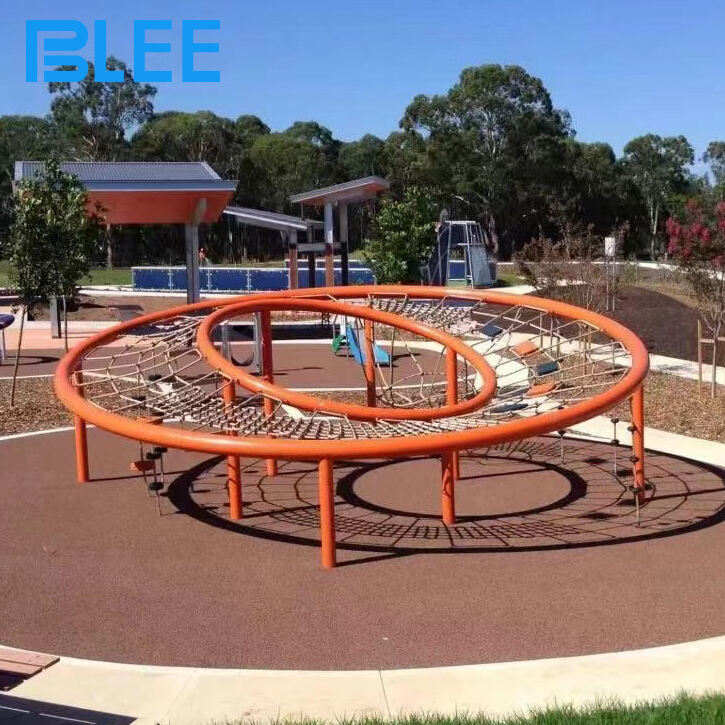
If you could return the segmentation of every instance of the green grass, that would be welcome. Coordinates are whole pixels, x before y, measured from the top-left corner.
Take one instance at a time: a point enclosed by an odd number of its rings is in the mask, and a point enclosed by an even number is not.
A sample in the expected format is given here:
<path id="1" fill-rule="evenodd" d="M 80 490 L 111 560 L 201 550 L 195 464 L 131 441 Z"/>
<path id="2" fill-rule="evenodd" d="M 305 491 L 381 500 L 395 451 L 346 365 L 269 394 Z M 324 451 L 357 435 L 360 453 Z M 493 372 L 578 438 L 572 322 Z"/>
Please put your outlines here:
<path id="1" fill-rule="evenodd" d="M 81 282 L 82 285 L 131 285 L 131 268 L 115 268 L 111 269 L 103 268 L 92 269 L 87 279 L 85 277 Z M 0 288 L 9 286 L 9 269 L 10 265 L 7 260 L 0 260 Z"/>
<path id="2" fill-rule="evenodd" d="M 9 283 L 8 278 L 9 262 L 5 260 L 0 260 L 0 288 L 7 287 Z"/>
<path id="3" fill-rule="evenodd" d="M 132 285 L 131 268 L 125 268 L 119 267 L 110 269 L 106 268 L 100 268 L 92 269 L 88 277 L 83 279 L 81 285 Z"/>
<path id="4" fill-rule="evenodd" d="M 538 711 L 526 716 L 516 716 L 504 719 L 493 719 L 480 715 L 441 716 L 433 714 L 425 714 L 393 719 L 372 718 L 336 719 L 334 725 L 712 725 L 725 723 L 725 695 L 712 695 L 699 698 L 682 695 L 673 699 L 628 706 L 615 703 L 597 705 L 582 709 L 568 707 L 554 708 Z M 276 725 L 322 725 L 320 720 L 280 719 Z M 227 721 L 227 725 L 250 725 L 250 720 Z"/>

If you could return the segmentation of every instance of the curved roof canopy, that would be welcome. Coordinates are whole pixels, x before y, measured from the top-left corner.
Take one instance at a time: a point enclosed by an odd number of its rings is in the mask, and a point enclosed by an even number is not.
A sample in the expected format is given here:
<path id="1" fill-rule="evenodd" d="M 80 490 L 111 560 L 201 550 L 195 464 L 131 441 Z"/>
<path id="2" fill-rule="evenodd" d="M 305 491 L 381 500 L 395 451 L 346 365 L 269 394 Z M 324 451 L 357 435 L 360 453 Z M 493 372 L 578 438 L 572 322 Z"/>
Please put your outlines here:
<path id="1" fill-rule="evenodd" d="M 290 202 L 322 207 L 327 202 L 357 203 L 373 197 L 378 193 L 389 189 L 391 183 L 380 176 L 370 176 L 346 182 L 301 193 L 290 196 Z"/>
<path id="2" fill-rule="evenodd" d="M 322 223 L 318 221 L 308 220 L 295 216 L 262 210 L 232 206 L 224 208 L 223 213 L 234 218 L 240 223 L 252 226 L 276 230 L 284 233 L 292 231 L 306 231 L 309 224 L 314 226 L 321 227 Z"/>

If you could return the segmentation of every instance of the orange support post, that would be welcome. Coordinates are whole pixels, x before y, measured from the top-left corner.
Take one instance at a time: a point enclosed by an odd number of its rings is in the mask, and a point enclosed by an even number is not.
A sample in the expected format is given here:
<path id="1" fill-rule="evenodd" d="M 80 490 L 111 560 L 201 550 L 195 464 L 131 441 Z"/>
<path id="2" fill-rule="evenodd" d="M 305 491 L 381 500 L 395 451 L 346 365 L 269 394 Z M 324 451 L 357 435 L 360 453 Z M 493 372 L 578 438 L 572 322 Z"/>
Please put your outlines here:
<path id="1" fill-rule="evenodd" d="M 632 451 L 634 459 L 633 464 L 633 477 L 640 503 L 644 503 L 646 494 L 644 434 L 644 398 L 643 387 L 641 384 L 634 392 L 630 400 L 632 420 Z"/>
<path id="2" fill-rule="evenodd" d="M 239 456 L 231 455 L 227 457 L 227 482 L 230 519 L 235 520 L 242 518 L 241 468 Z M 236 385 L 233 381 L 229 381 L 222 389 L 222 396 L 226 405 L 231 407 L 236 398 L 236 393 L 235 389 Z"/>
<path id="3" fill-rule="evenodd" d="M 334 568 L 336 564 L 335 533 L 333 476 L 333 467 L 331 459 L 320 459 L 319 464 L 318 491 L 320 515 L 321 559 L 324 568 Z"/>
<path id="4" fill-rule="evenodd" d="M 367 405 L 370 407 L 376 407 L 375 368 L 375 359 L 373 339 L 373 324 L 372 320 L 366 319 L 364 323 L 365 348 L 364 371 L 366 381 L 367 397 Z"/>
<path id="5" fill-rule="evenodd" d="M 458 382 L 457 359 L 456 351 L 449 346 L 446 350 L 446 370 L 447 392 L 446 401 L 448 405 L 456 405 L 458 401 Z M 456 480 L 460 477 L 460 472 L 459 451 L 452 451 L 453 473 Z"/>
<path id="6" fill-rule="evenodd" d="M 269 310 L 264 310 L 259 313 L 261 342 L 261 359 L 262 377 L 265 382 L 274 383 L 274 373 L 272 349 L 272 337 L 271 314 Z M 267 475 L 272 476 L 276 476 L 278 471 L 276 459 L 266 459 L 266 467 Z M 264 412 L 266 416 L 271 416 L 274 411 L 274 401 L 266 397 L 264 399 Z"/>
<path id="7" fill-rule="evenodd" d="M 451 452 L 446 452 L 441 455 L 442 479 L 442 520 L 447 525 L 451 525 L 455 524 L 455 480 L 454 472 L 453 457 Z"/>
<path id="8" fill-rule="evenodd" d="M 74 415 L 75 443 L 77 478 L 78 483 L 85 483 L 90 480 L 89 473 L 88 451 L 87 438 L 86 421 L 77 415 Z M 83 397 L 82 376 L 80 369 L 76 369 L 75 378 L 76 382 L 75 389 L 78 395 Z"/>

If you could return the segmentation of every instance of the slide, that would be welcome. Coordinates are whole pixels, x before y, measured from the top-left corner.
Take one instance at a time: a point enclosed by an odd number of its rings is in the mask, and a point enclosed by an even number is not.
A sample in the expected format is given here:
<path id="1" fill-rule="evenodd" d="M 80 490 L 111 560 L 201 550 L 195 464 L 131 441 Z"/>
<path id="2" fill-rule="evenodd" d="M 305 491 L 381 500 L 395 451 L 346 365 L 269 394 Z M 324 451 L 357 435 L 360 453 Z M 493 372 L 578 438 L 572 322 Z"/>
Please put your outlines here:
<path id="1" fill-rule="evenodd" d="M 363 352 L 359 344 L 356 332 L 352 325 L 346 325 L 346 338 L 348 347 L 354 358 L 359 364 L 363 364 L 365 360 Z M 378 345 L 374 345 L 375 361 L 379 364 L 386 365 L 390 365 L 390 355 Z"/>

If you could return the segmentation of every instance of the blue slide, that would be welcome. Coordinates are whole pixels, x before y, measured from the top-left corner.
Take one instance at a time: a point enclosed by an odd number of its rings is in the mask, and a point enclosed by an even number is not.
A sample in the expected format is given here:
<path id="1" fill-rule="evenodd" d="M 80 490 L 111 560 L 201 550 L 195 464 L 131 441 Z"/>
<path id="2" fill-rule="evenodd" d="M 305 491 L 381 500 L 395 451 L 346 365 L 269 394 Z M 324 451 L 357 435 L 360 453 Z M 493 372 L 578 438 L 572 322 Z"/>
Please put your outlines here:
<path id="1" fill-rule="evenodd" d="M 360 364 L 364 364 L 364 354 L 359 344 L 356 331 L 349 323 L 346 327 L 346 339 L 348 347 L 354 358 Z M 379 364 L 386 365 L 390 365 L 390 355 L 378 345 L 374 345 L 375 361 Z"/>

